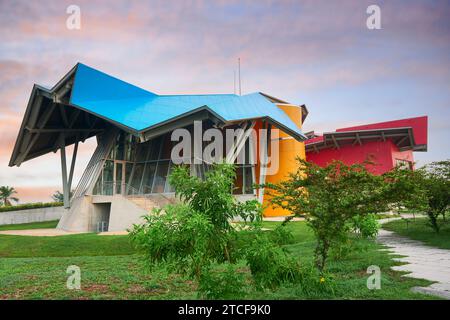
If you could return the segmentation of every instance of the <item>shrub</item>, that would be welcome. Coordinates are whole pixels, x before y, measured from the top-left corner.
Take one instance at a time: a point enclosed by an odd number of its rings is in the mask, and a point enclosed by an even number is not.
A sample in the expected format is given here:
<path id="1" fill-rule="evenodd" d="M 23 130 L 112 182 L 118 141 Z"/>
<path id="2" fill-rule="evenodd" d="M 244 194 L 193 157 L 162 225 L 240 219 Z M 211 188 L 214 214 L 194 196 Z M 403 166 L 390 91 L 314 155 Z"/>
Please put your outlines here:
<path id="1" fill-rule="evenodd" d="M 266 192 L 270 197 L 272 204 L 287 210 L 296 216 L 305 217 L 307 224 L 313 231 L 316 238 L 315 259 L 316 267 L 323 273 L 330 249 L 340 246 L 342 242 L 346 240 L 349 222 L 356 216 L 363 216 L 368 214 L 387 211 L 390 205 L 402 203 L 415 198 L 415 185 L 409 182 L 409 170 L 396 169 L 386 175 L 376 176 L 370 173 L 366 168 L 367 164 L 356 164 L 348 166 L 339 161 L 335 161 L 325 167 L 321 167 L 298 158 L 299 166 L 296 172 L 290 174 L 288 179 L 277 184 L 266 183 Z"/>
<path id="2" fill-rule="evenodd" d="M 206 180 L 191 176 L 187 167 L 181 166 L 174 168 L 169 178 L 171 184 L 175 189 L 175 193 L 182 200 L 182 204 L 168 206 L 163 209 L 156 210 L 151 214 L 144 217 L 145 221 L 142 225 L 134 225 L 130 233 L 132 241 L 138 250 L 144 253 L 150 266 L 163 263 L 175 270 L 185 271 L 199 283 L 203 271 L 208 269 L 211 264 L 236 261 L 239 255 L 236 238 L 237 232 L 230 222 L 233 217 L 239 216 L 253 225 L 257 225 L 261 215 L 261 208 L 258 202 L 252 200 L 240 204 L 233 196 L 231 187 L 235 178 L 234 166 L 229 164 L 219 164 L 213 166 L 206 174 Z"/>
<path id="3" fill-rule="evenodd" d="M 357 233 L 363 238 L 367 239 L 371 239 L 375 238 L 378 234 L 380 227 L 376 214 L 369 214 L 364 216 L 354 216 L 351 222 L 351 227 L 353 231 Z"/>
<path id="4" fill-rule="evenodd" d="M 334 296 L 336 288 L 336 284 L 332 276 L 326 272 L 321 274 L 319 273 L 317 269 L 312 266 L 304 266 L 302 269 L 300 280 L 296 290 L 298 296 L 303 296 L 310 299 L 318 299 L 331 298 Z"/>
<path id="5" fill-rule="evenodd" d="M 200 298 L 213 299 L 242 299 L 245 295 L 245 289 L 247 286 L 245 282 L 245 277 L 244 273 L 240 272 L 235 264 L 227 263 L 218 267 L 219 270 L 215 271 L 211 268 L 203 271 L 199 283 L 198 289 Z"/>
<path id="6" fill-rule="evenodd" d="M 211 250 L 210 240 L 213 228 L 212 224 L 207 217 L 198 213 L 192 212 L 190 208 L 182 203 L 175 205 L 168 205 L 164 211 L 160 209 L 154 210 L 152 215 L 144 216 L 145 222 L 139 225 L 134 225 L 130 233 L 132 242 L 138 250 L 144 254 L 150 265 L 162 263 L 167 263 L 173 266 L 177 270 L 187 270 L 189 274 L 198 278 L 201 274 L 201 270 L 213 257 Z"/>
<path id="7" fill-rule="evenodd" d="M 59 207 L 63 205 L 64 204 L 59 202 L 43 203 L 39 202 L 37 203 L 32 203 L 9 206 L 0 207 L 0 212 L 18 211 L 22 210 L 31 209 L 43 208 L 52 207 Z"/>
<path id="8" fill-rule="evenodd" d="M 285 283 L 294 283 L 299 281 L 301 274 L 300 264 L 295 258 L 282 248 L 274 244 L 264 235 L 259 235 L 256 238 L 247 249 L 246 259 L 255 283 L 257 287 L 262 288 L 267 287 L 274 288 Z"/>
<path id="9" fill-rule="evenodd" d="M 446 217 L 446 213 L 450 206 L 450 160 L 434 162 L 416 171 L 415 176 L 417 185 L 423 189 L 424 197 L 424 204 L 423 208 L 428 217 L 428 225 L 438 234 L 441 226 L 438 219 L 441 214 L 445 223 Z"/>
<path id="10" fill-rule="evenodd" d="M 293 243 L 294 239 L 294 237 L 291 231 L 287 229 L 287 225 L 283 224 L 281 224 L 271 231 L 269 233 L 270 240 L 275 243 L 279 245 L 284 245 Z"/>

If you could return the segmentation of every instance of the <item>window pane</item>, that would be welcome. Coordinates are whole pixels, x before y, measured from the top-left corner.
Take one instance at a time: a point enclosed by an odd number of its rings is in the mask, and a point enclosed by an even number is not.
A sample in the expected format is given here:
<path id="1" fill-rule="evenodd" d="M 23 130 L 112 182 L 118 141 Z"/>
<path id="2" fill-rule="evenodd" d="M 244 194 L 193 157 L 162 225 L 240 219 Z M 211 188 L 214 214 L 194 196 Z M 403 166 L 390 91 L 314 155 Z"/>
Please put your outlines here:
<path id="1" fill-rule="evenodd" d="M 116 142 L 116 150 L 115 159 L 118 160 L 123 160 L 124 158 L 124 135 L 126 134 L 122 133 L 118 136 L 118 138 Z"/>
<path id="2" fill-rule="evenodd" d="M 154 185 L 152 191 L 152 193 L 163 193 L 165 188 L 165 183 L 167 176 L 169 161 L 160 161 L 157 167 L 157 171 L 155 177 Z"/>
<path id="3" fill-rule="evenodd" d="M 103 194 L 106 195 L 112 195 L 113 191 L 113 178 L 114 162 L 110 160 L 106 160 L 104 165 L 103 172 Z"/>
<path id="4" fill-rule="evenodd" d="M 241 167 L 236 167 L 236 176 L 235 185 L 233 190 L 233 194 L 242 194 L 243 180 L 243 168 Z"/>
<path id="5" fill-rule="evenodd" d="M 152 186 L 155 172 L 156 168 L 156 163 L 147 163 L 146 166 L 143 179 L 141 192 L 145 194 L 151 193 Z"/>
<path id="6" fill-rule="evenodd" d="M 125 183 L 129 184 L 130 183 L 130 179 L 133 166 L 133 163 L 126 163 L 125 174 L 125 180 L 124 178 Z"/>
<path id="7" fill-rule="evenodd" d="M 123 174 L 123 164 L 121 163 L 116 163 L 116 166 L 115 189 L 116 187 L 115 192 L 117 194 L 121 194 L 121 190 L 123 181 L 122 172 Z"/>
<path id="8" fill-rule="evenodd" d="M 152 140 L 151 140 L 149 153 L 148 158 L 148 160 L 158 160 L 158 158 L 162 141 L 162 137 L 159 137 Z"/>
<path id="9" fill-rule="evenodd" d="M 148 150 L 150 143 L 148 142 L 144 143 L 142 143 L 137 145 L 136 162 L 144 162 L 146 159 Z"/>
<path id="10" fill-rule="evenodd" d="M 143 173 L 144 168 L 144 164 L 142 163 L 137 163 L 135 166 L 131 184 L 132 188 L 133 188 L 132 193 L 139 191 Z"/>
<path id="11" fill-rule="evenodd" d="M 245 186 L 244 194 L 253 194 L 253 188 L 252 167 L 250 166 L 244 168 Z"/>
<path id="12" fill-rule="evenodd" d="M 170 164 L 166 181 L 165 188 L 165 192 L 167 193 L 171 192 L 175 192 L 175 189 L 170 185 L 169 180 L 170 173 L 171 173 L 175 165 L 171 162 L 170 163 Z"/>
<path id="13" fill-rule="evenodd" d="M 172 142 L 170 138 L 170 135 L 165 135 L 162 139 L 163 143 L 161 153 L 160 159 L 170 159 L 172 146 Z"/>
<path id="14" fill-rule="evenodd" d="M 131 134 L 127 134 L 125 140 L 125 160 L 130 161 L 132 161 L 134 148 L 135 144 L 133 143 L 134 141 L 133 137 Z"/>

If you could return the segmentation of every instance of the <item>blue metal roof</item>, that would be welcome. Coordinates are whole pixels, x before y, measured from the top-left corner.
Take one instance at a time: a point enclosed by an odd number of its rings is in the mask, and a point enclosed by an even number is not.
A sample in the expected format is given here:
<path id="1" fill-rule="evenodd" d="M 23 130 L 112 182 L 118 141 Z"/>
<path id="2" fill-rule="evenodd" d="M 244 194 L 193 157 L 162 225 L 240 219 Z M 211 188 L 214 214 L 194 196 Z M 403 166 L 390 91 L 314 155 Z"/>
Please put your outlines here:
<path id="1" fill-rule="evenodd" d="M 120 124 L 136 131 L 144 131 L 165 121 L 179 117 L 186 113 L 205 106 L 217 115 L 227 122 L 249 119 L 269 118 L 275 122 L 280 129 L 293 132 L 301 138 L 306 138 L 299 128 L 284 112 L 260 93 L 254 93 L 241 96 L 229 94 L 193 95 L 158 95 L 113 77 L 80 63 L 76 67 L 75 78 L 70 99 L 70 103 L 92 113 Z"/>

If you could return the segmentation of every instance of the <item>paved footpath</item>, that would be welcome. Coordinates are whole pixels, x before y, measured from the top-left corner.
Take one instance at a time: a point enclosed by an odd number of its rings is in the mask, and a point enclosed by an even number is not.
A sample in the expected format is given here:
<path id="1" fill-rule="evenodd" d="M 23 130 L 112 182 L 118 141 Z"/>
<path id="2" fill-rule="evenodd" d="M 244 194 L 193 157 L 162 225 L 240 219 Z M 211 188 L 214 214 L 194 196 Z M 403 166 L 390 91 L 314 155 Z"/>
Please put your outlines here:
<path id="1" fill-rule="evenodd" d="M 403 256 L 403 258 L 396 258 L 394 259 L 408 264 L 392 267 L 393 270 L 411 272 L 405 276 L 416 278 L 424 279 L 437 282 L 427 287 L 416 287 L 411 290 L 415 291 L 438 296 L 450 300 L 450 250 L 436 248 L 426 245 L 419 241 L 409 239 L 398 235 L 393 232 L 381 229 L 378 236 L 378 242 L 387 246 L 392 253 Z"/>

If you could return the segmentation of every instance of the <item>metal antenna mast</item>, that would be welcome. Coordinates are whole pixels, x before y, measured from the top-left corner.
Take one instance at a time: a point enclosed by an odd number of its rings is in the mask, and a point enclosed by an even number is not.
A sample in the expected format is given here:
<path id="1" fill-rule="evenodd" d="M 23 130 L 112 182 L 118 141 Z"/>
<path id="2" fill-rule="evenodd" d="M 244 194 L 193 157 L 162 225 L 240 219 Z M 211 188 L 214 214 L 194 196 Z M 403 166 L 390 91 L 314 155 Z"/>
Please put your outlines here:
<path id="1" fill-rule="evenodd" d="M 234 89 L 233 93 L 236 94 L 236 70 L 233 70 L 233 77 L 234 85 Z"/>
<path id="2" fill-rule="evenodd" d="M 240 62 L 240 58 L 238 58 L 238 71 L 239 87 L 239 95 L 241 95 L 242 94 L 241 89 L 241 75 Z"/>

